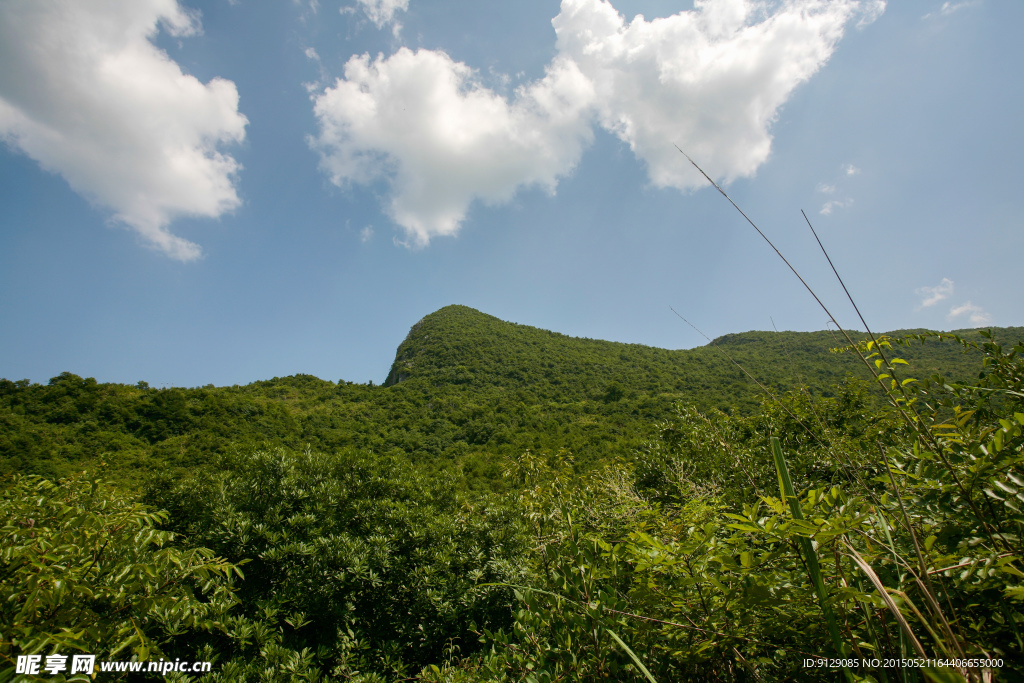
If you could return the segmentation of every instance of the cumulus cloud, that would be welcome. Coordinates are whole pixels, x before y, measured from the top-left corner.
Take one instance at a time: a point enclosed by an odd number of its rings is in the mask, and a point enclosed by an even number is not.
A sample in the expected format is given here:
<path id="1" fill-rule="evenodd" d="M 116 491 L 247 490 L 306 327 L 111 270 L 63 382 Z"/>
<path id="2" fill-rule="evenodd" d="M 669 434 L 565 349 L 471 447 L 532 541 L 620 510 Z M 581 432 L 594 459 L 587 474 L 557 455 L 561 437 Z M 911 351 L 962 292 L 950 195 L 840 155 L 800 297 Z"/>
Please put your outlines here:
<path id="1" fill-rule="evenodd" d="M 201 255 L 199 246 L 167 231 L 168 224 L 178 215 L 216 217 L 240 205 L 234 183 L 240 165 L 220 148 L 223 143 L 243 141 L 247 120 L 238 110 L 238 94 L 234 83 L 217 77 L 205 84 L 189 75 L 151 42 L 161 27 L 177 38 L 200 32 L 198 17 L 171 0 L 10 0 L 0 4 L 0 135 L 8 144 L 36 160 L 43 168 L 63 176 L 75 191 L 113 210 L 115 219 L 127 225 L 169 256 L 186 262 Z"/>
<path id="2" fill-rule="evenodd" d="M 921 307 L 929 307 L 934 305 L 941 301 L 946 299 L 952 295 L 954 291 L 954 282 L 948 278 L 943 278 L 938 286 L 930 287 L 922 287 L 915 290 L 916 295 L 922 296 Z"/>
<path id="3" fill-rule="evenodd" d="M 646 163 L 651 181 L 657 186 L 689 189 L 707 184 L 691 165 L 682 163 L 673 143 L 687 152 L 712 176 L 728 181 L 752 175 L 768 157 L 772 139 L 770 128 L 782 106 L 796 87 L 817 72 L 831 55 L 851 18 L 878 11 L 878 2 L 861 3 L 853 0 L 789 0 L 767 15 L 764 4 L 747 0 L 695 0 L 694 9 L 647 22 L 641 14 L 628 23 L 609 2 L 602 0 L 563 0 L 560 14 L 553 20 L 559 53 L 574 60 L 596 88 L 600 124 L 618 136 Z"/>
<path id="4" fill-rule="evenodd" d="M 471 68 L 440 51 L 401 49 L 390 57 L 353 56 L 346 64 L 343 77 L 313 100 L 320 133 L 309 142 L 321 155 L 321 166 L 334 184 L 369 183 L 384 177 L 391 183 L 390 217 L 405 230 L 409 243 L 422 247 L 434 236 L 455 234 L 473 199 L 494 203 L 508 201 L 520 186 L 538 185 L 554 193 L 558 178 L 570 172 L 593 135 L 586 114 L 593 100 L 593 87 L 571 60 L 555 59 L 542 79 L 517 89 L 509 99 L 481 85 Z"/>
<path id="5" fill-rule="evenodd" d="M 560 12 L 553 20 L 557 53 L 542 79 L 519 88 L 510 99 L 481 86 L 471 69 L 438 51 L 401 49 L 390 57 L 355 56 L 347 62 L 344 77 L 314 98 L 320 133 L 310 142 L 322 153 L 322 168 L 336 184 L 365 183 L 384 177 L 391 183 L 390 216 L 421 246 L 434 235 L 456 233 L 471 201 L 506 202 L 520 186 L 536 184 L 554 191 L 558 179 L 572 170 L 596 122 L 620 138 L 644 162 L 653 185 L 688 190 L 707 184 L 674 147 L 682 148 L 713 176 L 725 182 L 752 175 L 768 157 L 772 143 L 771 126 L 791 92 L 826 64 L 851 19 L 870 22 L 885 9 L 883 0 L 788 0 L 772 5 L 752 0 L 696 0 L 694 9 L 650 21 L 639 15 L 628 23 L 607 0 L 562 0 Z M 382 10 L 397 3 L 373 1 Z M 827 209 L 851 203 L 846 199 Z"/>
<path id="6" fill-rule="evenodd" d="M 952 307 L 948 315 L 948 319 L 952 320 L 966 314 L 971 324 L 977 326 L 981 326 L 989 324 L 992 320 L 991 315 L 979 307 L 969 301 L 961 305 Z"/>
<path id="7" fill-rule="evenodd" d="M 846 164 L 841 167 L 842 172 L 848 176 L 852 175 L 856 175 L 860 173 L 860 169 L 852 164 Z"/>

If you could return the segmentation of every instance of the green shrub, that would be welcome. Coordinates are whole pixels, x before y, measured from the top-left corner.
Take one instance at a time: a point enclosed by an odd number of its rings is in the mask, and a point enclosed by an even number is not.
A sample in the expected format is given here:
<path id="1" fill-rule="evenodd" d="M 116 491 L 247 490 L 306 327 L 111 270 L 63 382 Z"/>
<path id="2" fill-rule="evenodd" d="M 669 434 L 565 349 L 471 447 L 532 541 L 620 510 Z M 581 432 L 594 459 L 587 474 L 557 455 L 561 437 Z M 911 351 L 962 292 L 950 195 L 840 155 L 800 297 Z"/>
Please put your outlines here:
<path id="1" fill-rule="evenodd" d="M 166 517 L 111 490 L 101 482 L 79 475 L 55 482 L 35 476 L 17 476 L 4 482 L 0 510 L 3 523 L 0 556 L 0 655 L 3 659 L 0 680 L 10 680 L 17 655 L 63 653 L 95 654 L 98 660 L 154 659 L 167 655 L 163 648 L 181 634 L 223 631 L 228 613 L 236 603 L 232 581 L 243 576 L 239 569 L 203 547 L 186 550 L 173 546 L 174 534 L 156 528 Z"/>

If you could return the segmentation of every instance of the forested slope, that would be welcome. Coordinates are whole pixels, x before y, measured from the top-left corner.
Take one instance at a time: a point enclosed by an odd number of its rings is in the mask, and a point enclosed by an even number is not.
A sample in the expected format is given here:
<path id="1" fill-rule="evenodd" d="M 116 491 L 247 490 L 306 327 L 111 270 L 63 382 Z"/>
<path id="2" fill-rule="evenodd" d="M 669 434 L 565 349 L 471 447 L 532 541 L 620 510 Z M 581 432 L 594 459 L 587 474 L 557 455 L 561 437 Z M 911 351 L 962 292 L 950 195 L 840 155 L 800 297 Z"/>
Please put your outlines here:
<path id="1" fill-rule="evenodd" d="M 863 365 L 852 355 L 831 352 L 844 341 L 832 333 L 756 332 L 727 335 L 704 347 L 674 351 L 638 345 L 577 338 L 501 320 L 464 306 L 448 306 L 420 320 L 401 345 L 383 387 L 328 381 L 305 375 L 261 381 L 245 386 L 153 389 L 142 382 L 134 386 L 101 383 L 66 372 L 44 385 L 0 379 L 0 472 L 20 472 L 59 476 L 104 462 L 128 483 L 137 482 L 149 471 L 200 466 L 216 454 L 262 445 L 330 451 L 360 449 L 401 456 L 432 468 L 457 470 L 470 487 L 502 487 L 500 460 L 524 450 L 572 450 L 583 467 L 637 448 L 650 425 L 670 415 L 674 401 L 748 415 L 759 407 L 762 392 L 733 361 L 778 393 L 807 386 L 812 395 L 834 396 L 847 376 L 867 378 Z M 917 377 L 941 376 L 965 381 L 977 374 L 980 354 L 934 341 L 902 350 Z M 1023 328 L 996 328 L 997 340 L 1024 336 Z M 861 381 L 848 386 L 847 392 L 881 396 Z M 965 331 L 966 338 L 979 338 L 976 332 Z"/>
<path id="2" fill-rule="evenodd" d="M 467 385 L 480 389 L 523 389 L 540 399 L 576 400 L 613 398 L 624 394 L 672 397 L 706 407 L 751 411 L 758 403 L 760 391 L 732 361 L 738 363 L 766 386 L 784 391 L 807 385 L 815 392 L 828 392 L 848 374 L 863 375 L 863 366 L 854 354 L 836 354 L 831 351 L 848 344 L 838 332 L 753 332 L 725 335 L 703 347 L 675 351 L 639 345 L 569 337 L 558 333 L 499 320 L 468 307 L 452 305 L 430 314 L 415 325 L 399 348 L 385 384 L 389 386 L 411 379 L 425 380 L 436 386 Z M 948 344 L 933 343 L 909 348 L 902 353 L 920 375 L 964 379 L 976 374 L 981 352 L 967 353 Z M 992 328 L 995 340 L 1011 344 L 1024 335 L 1024 328 Z M 888 334 L 897 338 L 926 331 L 922 330 L 899 330 Z M 959 331 L 965 339 L 982 340 L 976 330 Z M 867 335 L 853 333 L 854 342 L 865 339 Z M 619 387 L 609 394 L 612 384 Z"/>

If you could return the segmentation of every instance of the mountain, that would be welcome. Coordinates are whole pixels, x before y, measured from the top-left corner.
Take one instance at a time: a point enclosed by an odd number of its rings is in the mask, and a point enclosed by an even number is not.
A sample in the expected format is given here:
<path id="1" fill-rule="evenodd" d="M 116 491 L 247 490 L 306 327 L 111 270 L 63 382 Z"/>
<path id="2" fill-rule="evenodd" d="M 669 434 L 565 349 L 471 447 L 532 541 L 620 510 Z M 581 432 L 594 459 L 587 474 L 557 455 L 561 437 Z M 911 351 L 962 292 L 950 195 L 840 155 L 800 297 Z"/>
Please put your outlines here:
<path id="1" fill-rule="evenodd" d="M 400 346 L 384 386 L 415 380 L 435 386 L 463 385 L 480 389 L 523 389 L 542 399 L 611 399 L 621 394 L 658 396 L 691 402 L 706 408 L 756 410 L 762 392 L 742 369 L 773 390 L 786 391 L 803 385 L 827 394 L 848 375 L 868 377 L 862 362 L 852 353 L 835 353 L 847 343 L 838 332 L 751 332 L 725 335 L 702 347 L 686 350 L 668 350 L 640 345 L 576 338 L 520 324 L 506 322 L 465 306 L 451 305 L 430 314 L 414 325 Z M 980 352 L 965 352 L 958 344 L 933 342 L 900 348 L 894 353 L 911 363 L 913 377 L 940 375 L 948 379 L 965 380 L 977 375 Z M 1024 328 L 992 328 L 995 339 L 1011 343 L 1024 337 Z M 957 333 L 970 341 L 983 341 L 977 330 L 962 330 Z M 886 334 L 897 339 L 927 330 L 900 330 Z M 853 333 L 854 340 L 864 340 L 867 335 Z"/>
<path id="2" fill-rule="evenodd" d="M 0 380 L 0 473 L 27 472 L 59 476 L 104 462 L 128 483 L 165 468 L 186 470 L 207 464 L 218 455 L 264 444 L 333 452 L 351 450 L 394 455 L 429 468 L 454 470 L 471 485 L 500 486 L 502 460 L 525 450 L 574 452 L 582 466 L 634 451 L 649 437 L 657 422 L 672 415 L 676 402 L 750 415 L 760 408 L 764 392 L 737 367 L 737 363 L 775 394 L 807 386 L 810 393 L 830 397 L 848 376 L 868 378 L 862 363 L 851 354 L 831 351 L 844 343 L 834 333 L 754 332 L 726 335 L 699 349 L 673 350 L 579 338 L 501 320 L 468 307 L 450 305 L 418 321 L 400 345 L 384 386 L 336 383 L 305 375 L 267 380 L 240 387 L 152 389 L 144 385 L 104 384 L 66 372 L 44 385 Z M 956 380 L 969 380 L 980 371 L 979 353 L 965 353 L 956 343 L 931 341 L 897 350 L 910 363 L 908 375 L 921 378 L 937 374 Z M 996 328 L 994 337 L 1012 342 L 1024 338 L 1024 328 Z M 977 331 L 962 331 L 967 339 L 981 340 Z"/>

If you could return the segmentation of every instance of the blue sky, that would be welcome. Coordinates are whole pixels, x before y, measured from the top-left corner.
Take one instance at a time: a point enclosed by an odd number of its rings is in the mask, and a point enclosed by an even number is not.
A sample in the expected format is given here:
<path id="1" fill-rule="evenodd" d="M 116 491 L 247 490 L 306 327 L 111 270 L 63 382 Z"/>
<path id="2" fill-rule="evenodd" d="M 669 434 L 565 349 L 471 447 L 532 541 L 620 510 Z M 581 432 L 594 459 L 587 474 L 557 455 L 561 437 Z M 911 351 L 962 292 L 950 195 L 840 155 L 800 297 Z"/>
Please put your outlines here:
<path id="1" fill-rule="evenodd" d="M 496 3 L 401 0 L 286 1 L 214 0 L 3 0 L 0 17 L 0 377 L 44 382 L 64 370 L 106 381 L 172 386 L 225 385 L 300 373 L 336 380 L 381 382 L 410 325 L 443 305 L 463 303 L 500 318 L 578 336 L 678 349 L 706 342 L 669 310 L 670 305 L 711 336 L 754 329 L 824 330 L 827 318 L 751 228 L 673 149 L 677 144 L 715 176 L 813 284 L 845 325 L 855 321 L 799 213 L 804 208 L 875 330 L 1024 325 L 1018 255 L 1024 252 L 1022 146 L 1024 3 L 788 0 L 784 2 L 630 0 Z"/>

